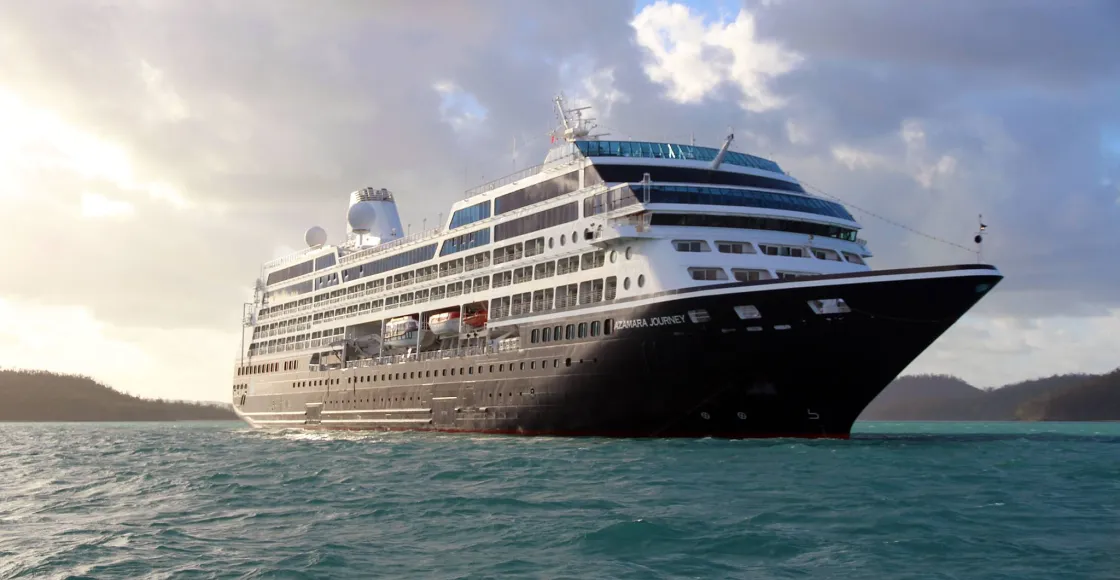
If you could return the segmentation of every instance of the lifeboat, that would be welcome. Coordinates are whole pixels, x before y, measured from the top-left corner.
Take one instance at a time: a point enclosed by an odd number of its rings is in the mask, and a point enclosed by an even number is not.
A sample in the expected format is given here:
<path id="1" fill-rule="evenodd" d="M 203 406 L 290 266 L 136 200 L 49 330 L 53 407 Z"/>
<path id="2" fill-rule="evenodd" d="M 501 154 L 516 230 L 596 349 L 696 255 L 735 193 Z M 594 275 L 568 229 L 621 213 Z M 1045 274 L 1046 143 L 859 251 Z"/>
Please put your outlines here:
<path id="1" fill-rule="evenodd" d="M 476 330 L 485 327 L 488 318 L 487 310 L 483 309 L 467 314 L 462 320 L 462 326 L 466 328 L 462 330 Z"/>
<path id="2" fill-rule="evenodd" d="M 409 316 L 391 319 L 385 323 L 385 328 L 383 334 L 383 342 L 386 347 L 395 348 L 412 346 L 416 346 L 416 335 L 419 325 L 417 319 Z"/>
<path id="3" fill-rule="evenodd" d="M 444 337 L 457 335 L 460 331 L 460 313 L 455 311 L 433 314 L 429 319 L 429 329 L 438 336 Z"/>

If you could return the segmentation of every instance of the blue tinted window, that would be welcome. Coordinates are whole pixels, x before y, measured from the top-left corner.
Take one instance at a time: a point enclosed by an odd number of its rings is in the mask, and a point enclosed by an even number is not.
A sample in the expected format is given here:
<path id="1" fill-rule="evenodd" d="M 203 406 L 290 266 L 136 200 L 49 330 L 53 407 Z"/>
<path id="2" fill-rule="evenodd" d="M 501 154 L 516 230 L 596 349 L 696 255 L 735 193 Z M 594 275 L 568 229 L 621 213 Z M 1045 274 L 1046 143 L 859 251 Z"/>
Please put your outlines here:
<path id="1" fill-rule="evenodd" d="M 486 228 L 450 238 L 444 241 L 440 252 L 440 256 L 444 256 L 463 251 L 490 243 L 490 229 Z"/>
<path id="2" fill-rule="evenodd" d="M 840 204 L 818 198 L 741 189 L 709 187 L 674 186 L 651 186 L 649 190 L 649 203 L 703 204 L 731 206 L 754 207 L 805 212 L 855 221 L 852 215 Z M 644 195 L 640 189 L 635 189 L 635 194 L 640 197 Z"/>
<path id="3" fill-rule="evenodd" d="M 348 282 L 363 277 L 374 275 L 404 267 L 428 260 L 434 257 L 437 244 L 430 244 L 418 248 L 348 268 L 343 271 L 343 281 Z"/>
<path id="4" fill-rule="evenodd" d="M 483 202 L 455 211 L 450 222 L 450 229 L 454 229 L 466 225 L 491 217 L 491 202 L 488 200 Z"/>
<path id="5" fill-rule="evenodd" d="M 714 148 L 689 145 L 623 141 L 576 141 L 575 144 L 582 154 L 589 157 L 602 156 L 656 158 L 668 158 L 710 161 L 714 160 L 718 153 L 718 149 Z M 782 173 L 781 168 L 773 161 L 740 152 L 728 152 L 724 158 L 724 163 Z"/>

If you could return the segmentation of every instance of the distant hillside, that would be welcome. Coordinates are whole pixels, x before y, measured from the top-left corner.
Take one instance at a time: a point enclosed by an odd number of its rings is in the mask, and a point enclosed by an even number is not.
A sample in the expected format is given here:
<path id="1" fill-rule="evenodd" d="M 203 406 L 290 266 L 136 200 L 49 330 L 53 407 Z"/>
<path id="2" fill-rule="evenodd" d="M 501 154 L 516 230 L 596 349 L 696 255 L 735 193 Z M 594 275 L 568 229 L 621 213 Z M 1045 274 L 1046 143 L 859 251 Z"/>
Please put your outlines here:
<path id="1" fill-rule="evenodd" d="M 118 392 L 87 377 L 38 371 L 8 370 L 0 369 L 0 421 L 164 421 L 237 419 L 229 405 L 144 399 Z"/>
<path id="2" fill-rule="evenodd" d="M 978 389 L 955 377 L 940 375 L 908 376 L 897 379 L 874 400 L 860 416 L 860 420 L 973 420 L 977 421 L 1044 420 L 1120 420 L 1120 369 L 1104 375 L 1071 374 L 1036 379 L 989 390 Z"/>

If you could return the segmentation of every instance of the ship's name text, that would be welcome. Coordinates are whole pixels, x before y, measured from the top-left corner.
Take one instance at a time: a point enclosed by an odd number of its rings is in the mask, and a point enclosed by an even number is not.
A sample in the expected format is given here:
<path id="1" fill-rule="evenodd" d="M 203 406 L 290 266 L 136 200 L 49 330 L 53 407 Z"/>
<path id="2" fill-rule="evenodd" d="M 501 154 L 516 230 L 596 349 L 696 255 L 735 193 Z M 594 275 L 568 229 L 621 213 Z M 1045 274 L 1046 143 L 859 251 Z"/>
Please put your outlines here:
<path id="1" fill-rule="evenodd" d="M 624 319 L 615 321 L 615 329 L 622 330 L 636 328 L 657 327 L 670 325 L 681 324 L 685 322 L 685 315 L 672 315 L 665 316 L 635 319 Z"/>

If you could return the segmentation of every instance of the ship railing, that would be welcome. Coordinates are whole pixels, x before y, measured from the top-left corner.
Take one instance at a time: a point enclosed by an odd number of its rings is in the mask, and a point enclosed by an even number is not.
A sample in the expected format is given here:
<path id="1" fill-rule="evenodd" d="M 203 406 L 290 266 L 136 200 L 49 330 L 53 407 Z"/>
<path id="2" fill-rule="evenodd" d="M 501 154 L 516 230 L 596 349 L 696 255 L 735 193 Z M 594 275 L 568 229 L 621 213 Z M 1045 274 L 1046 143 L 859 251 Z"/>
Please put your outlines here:
<path id="1" fill-rule="evenodd" d="M 521 179 L 535 175 L 545 170 L 555 167 L 561 167 L 575 162 L 583 158 L 582 154 L 577 152 L 561 157 L 557 159 L 536 165 L 520 170 L 487 183 L 477 186 L 466 191 L 467 197 L 487 192 L 502 186 L 512 183 Z"/>
<path id="2" fill-rule="evenodd" d="M 462 273 L 464 270 L 462 266 L 456 266 L 454 267 L 449 267 L 445 269 L 440 271 L 438 274 L 439 277 L 445 277 L 457 274 Z"/>
<path id="3" fill-rule="evenodd" d="M 437 227 L 414 234 L 399 238 L 374 247 L 364 249 L 343 256 L 339 259 L 340 264 L 349 264 L 386 251 L 395 248 L 405 245 L 441 235 L 444 231 L 442 227 Z"/>
<path id="4" fill-rule="evenodd" d="M 308 254 L 316 251 L 321 248 L 304 248 L 306 249 L 299 250 L 291 254 L 277 258 L 267 262 L 263 265 L 264 270 L 277 266 L 294 261 Z"/>

